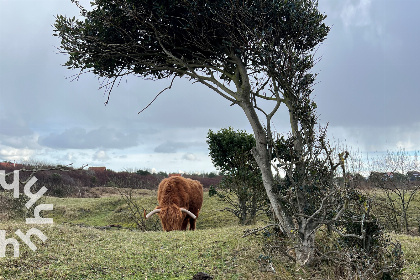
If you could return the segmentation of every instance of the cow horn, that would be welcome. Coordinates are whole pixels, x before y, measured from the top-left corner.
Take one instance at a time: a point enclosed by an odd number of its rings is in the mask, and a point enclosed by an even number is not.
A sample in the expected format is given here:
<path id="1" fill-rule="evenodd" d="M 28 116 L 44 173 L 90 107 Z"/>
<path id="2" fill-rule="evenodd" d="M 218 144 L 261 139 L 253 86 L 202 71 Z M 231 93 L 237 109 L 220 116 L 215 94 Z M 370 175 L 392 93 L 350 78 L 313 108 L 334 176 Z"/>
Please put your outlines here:
<path id="1" fill-rule="evenodd" d="M 188 210 L 184 208 L 180 208 L 181 211 L 186 213 L 187 214 L 192 218 L 195 219 L 197 218 L 196 215 L 195 215 L 191 212 Z"/>
<path id="2" fill-rule="evenodd" d="M 145 216 L 146 218 L 147 219 L 154 214 L 158 213 L 162 210 L 160 209 L 155 209 L 153 210 Z"/>

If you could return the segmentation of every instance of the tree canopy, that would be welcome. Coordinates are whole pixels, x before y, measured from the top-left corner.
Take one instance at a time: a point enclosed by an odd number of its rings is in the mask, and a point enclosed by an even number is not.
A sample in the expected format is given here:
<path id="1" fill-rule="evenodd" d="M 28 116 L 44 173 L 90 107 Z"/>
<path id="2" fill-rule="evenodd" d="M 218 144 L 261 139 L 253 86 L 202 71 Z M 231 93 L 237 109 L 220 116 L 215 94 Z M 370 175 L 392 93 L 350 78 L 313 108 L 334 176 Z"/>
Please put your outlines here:
<path id="1" fill-rule="evenodd" d="M 214 165 L 224 173 L 234 171 L 243 167 L 246 167 L 247 171 L 260 171 L 251 152 L 252 149 L 255 145 L 255 140 L 252 134 L 249 134 L 244 131 L 235 131 L 231 128 L 227 128 L 216 132 L 209 130 L 207 137 L 207 143 L 209 146 L 209 154 Z"/>
<path id="2" fill-rule="evenodd" d="M 238 90 L 249 80 L 248 74 L 254 77 L 252 91 L 254 96 L 272 99 L 278 90 L 286 91 L 289 83 L 294 79 L 294 86 L 306 86 L 312 82 L 313 77 L 305 72 L 312 67 L 312 58 L 305 55 L 326 38 L 329 28 L 323 22 L 325 17 L 317 9 L 317 1 L 309 0 L 288 1 L 284 0 L 273 1 L 205 0 L 186 1 L 182 0 L 161 1 L 145 0 L 96 0 L 92 2 L 93 9 L 89 11 L 79 6 L 84 20 L 58 15 L 55 24 L 55 35 L 61 37 L 61 50 L 69 55 L 66 66 L 92 72 L 100 76 L 113 79 L 130 73 L 146 77 L 160 79 L 174 75 L 179 76 L 187 75 L 211 87 L 231 101 L 238 99 L 238 91 L 225 85 L 232 81 Z M 302 77 L 294 77 L 296 71 L 302 72 Z M 264 91 L 268 89 L 274 92 L 270 94 Z"/>

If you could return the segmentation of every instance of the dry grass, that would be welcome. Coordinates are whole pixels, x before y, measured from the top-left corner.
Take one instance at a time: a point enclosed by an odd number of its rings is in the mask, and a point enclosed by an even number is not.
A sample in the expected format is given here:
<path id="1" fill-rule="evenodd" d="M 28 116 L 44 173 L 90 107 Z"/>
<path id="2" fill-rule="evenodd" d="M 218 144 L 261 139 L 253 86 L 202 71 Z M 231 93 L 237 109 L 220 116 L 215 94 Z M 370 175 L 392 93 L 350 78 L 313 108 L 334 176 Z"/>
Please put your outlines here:
<path id="1" fill-rule="evenodd" d="M 420 279 L 420 236 L 413 236 L 402 234 L 392 234 L 390 235 L 401 243 L 404 254 L 405 264 L 404 262 L 404 267 L 403 280 L 416 280 Z"/>
<path id="2" fill-rule="evenodd" d="M 95 197 L 110 197 L 108 196 L 120 197 L 122 192 L 126 193 L 130 193 L 134 196 L 145 196 L 156 195 L 156 190 L 140 189 L 121 188 L 107 187 L 94 187 L 89 190 L 89 192 Z"/>

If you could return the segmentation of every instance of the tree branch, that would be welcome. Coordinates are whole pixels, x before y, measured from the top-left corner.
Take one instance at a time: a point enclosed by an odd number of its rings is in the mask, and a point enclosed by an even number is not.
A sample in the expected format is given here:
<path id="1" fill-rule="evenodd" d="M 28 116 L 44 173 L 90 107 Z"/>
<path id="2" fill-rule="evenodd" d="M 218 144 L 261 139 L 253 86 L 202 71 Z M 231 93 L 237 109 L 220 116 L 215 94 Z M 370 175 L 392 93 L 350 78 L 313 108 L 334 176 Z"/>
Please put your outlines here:
<path id="1" fill-rule="evenodd" d="M 177 77 L 175 75 L 172 79 L 172 80 L 169 86 L 165 88 L 157 94 L 151 102 L 145 107 L 140 111 L 137 113 L 140 114 L 150 106 L 152 105 L 152 104 L 159 96 L 161 94 L 165 91 L 172 88 L 173 83 L 175 78 Z"/>
<path id="2" fill-rule="evenodd" d="M 149 24 L 155 32 L 155 35 L 157 39 L 159 44 L 163 51 L 168 57 L 173 59 L 176 64 L 181 65 L 189 70 L 189 72 L 186 71 L 185 74 L 197 80 L 201 83 L 212 89 L 220 95 L 233 103 L 237 103 L 237 101 L 219 90 L 217 87 L 220 86 L 227 93 L 234 97 L 235 97 L 235 93 L 226 88 L 224 85 L 219 82 L 214 77 L 207 77 L 199 75 L 191 66 L 181 59 L 174 56 L 170 51 L 166 49 L 162 42 L 159 34 L 153 24 L 149 23 Z M 214 83 L 216 87 L 209 83 L 207 81 Z M 205 67 L 205 65 L 202 66 Z"/>

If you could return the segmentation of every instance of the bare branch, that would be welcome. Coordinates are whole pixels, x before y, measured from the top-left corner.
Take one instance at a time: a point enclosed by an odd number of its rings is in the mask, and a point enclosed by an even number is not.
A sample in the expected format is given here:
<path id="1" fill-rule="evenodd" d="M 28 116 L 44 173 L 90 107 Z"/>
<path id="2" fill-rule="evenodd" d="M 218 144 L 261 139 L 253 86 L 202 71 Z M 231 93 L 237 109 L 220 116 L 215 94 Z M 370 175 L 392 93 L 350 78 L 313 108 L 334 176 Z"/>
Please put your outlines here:
<path id="1" fill-rule="evenodd" d="M 152 105 L 152 104 L 159 96 L 161 94 L 165 91 L 172 88 L 173 83 L 175 78 L 177 77 L 175 76 L 174 76 L 171 81 L 170 85 L 158 93 L 150 103 L 140 111 L 137 113 L 139 114 L 143 112 L 145 110 L 150 106 Z"/>

